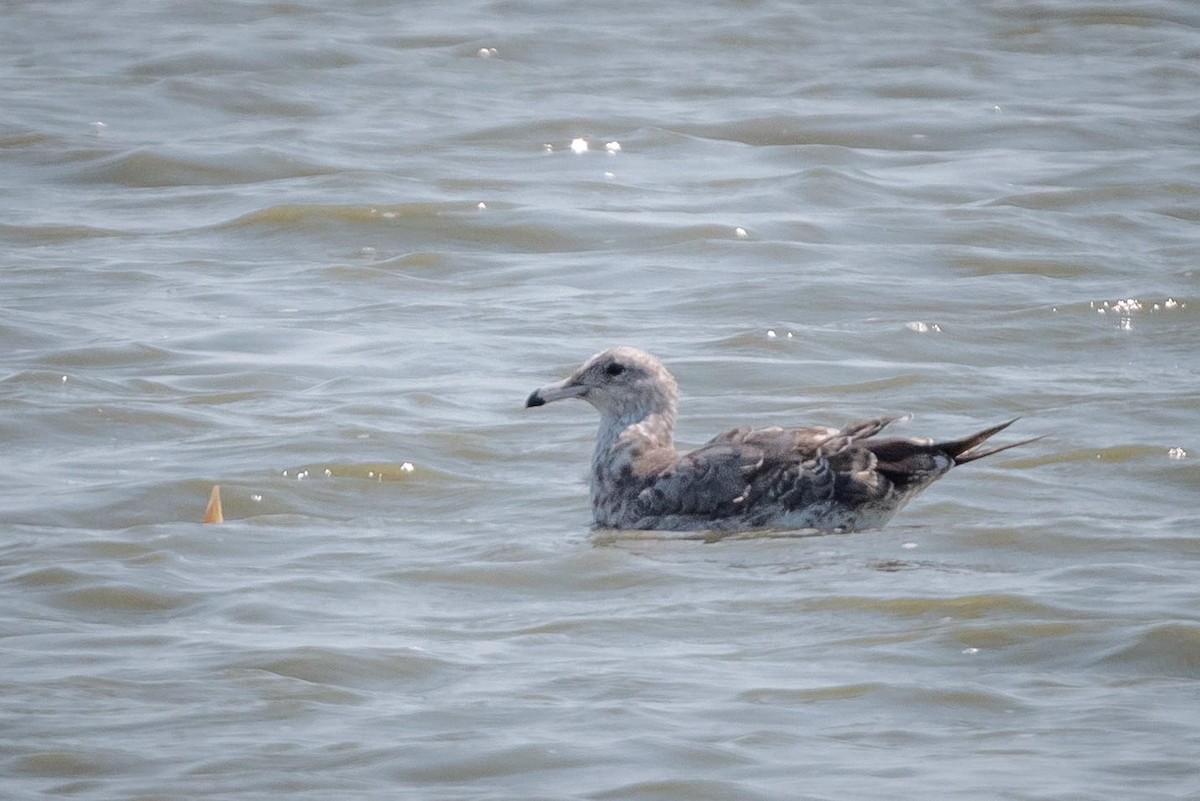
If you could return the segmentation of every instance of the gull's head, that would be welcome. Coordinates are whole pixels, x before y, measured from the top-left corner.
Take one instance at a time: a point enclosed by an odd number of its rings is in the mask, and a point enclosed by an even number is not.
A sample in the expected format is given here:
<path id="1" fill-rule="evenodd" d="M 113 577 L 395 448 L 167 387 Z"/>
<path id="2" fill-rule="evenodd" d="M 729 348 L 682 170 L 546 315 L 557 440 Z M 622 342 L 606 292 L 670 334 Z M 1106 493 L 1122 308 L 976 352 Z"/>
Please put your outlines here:
<path id="1" fill-rule="evenodd" d="M 579 398 L 587 401 L 601 413 L 602 417 L 633 422 L 657 413 L 674 416 L 678 385 L 673 377 L 656 357 L 637 348 L 620 346 L 595 354 L 566 379 L 538 388 L 527 398 L 526 407 L 533 407 L 568 398 Z"/>

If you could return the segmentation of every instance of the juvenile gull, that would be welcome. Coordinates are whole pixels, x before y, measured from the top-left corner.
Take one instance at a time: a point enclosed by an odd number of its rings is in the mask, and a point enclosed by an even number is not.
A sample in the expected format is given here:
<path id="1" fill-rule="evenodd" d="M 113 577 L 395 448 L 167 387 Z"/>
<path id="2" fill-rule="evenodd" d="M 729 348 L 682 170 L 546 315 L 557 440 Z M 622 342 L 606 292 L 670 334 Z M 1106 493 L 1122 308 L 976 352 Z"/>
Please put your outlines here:
<path id="1" fill-rule="evenodd" d="M 737 428 L 724 432 L 690 453 L 678 453 L 673 440 L 677 400 L 677 382 L 654 355 L 624 345 L 594 355 L 566 379 L 534 390 L 525 403 L 528 408 L 567 398 L 580 398 L 592 404 L 601 415 L 591 472 L 591 499 L 596 526 L 631 529 L 739 531 L 767 527 L 850 531 L 880 527 L 917 494 L 954 467 L 1034 440 L 987 448 L 979 446 L 1015 421 L 1008 421 L 961 439 L 938 442 L 926 439 L 870 439 L 899 417 L 882 417 L 851 423 L 845 427 Z"/>

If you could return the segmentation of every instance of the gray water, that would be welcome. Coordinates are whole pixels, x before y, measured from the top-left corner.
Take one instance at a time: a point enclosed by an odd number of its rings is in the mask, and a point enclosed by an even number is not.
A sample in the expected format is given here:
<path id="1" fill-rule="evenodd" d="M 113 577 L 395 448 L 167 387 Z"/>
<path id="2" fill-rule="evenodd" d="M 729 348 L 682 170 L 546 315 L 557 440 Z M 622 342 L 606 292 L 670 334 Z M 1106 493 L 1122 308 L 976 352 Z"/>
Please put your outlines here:
<path id="1" fill-rule="evenodd" d="M 159 799 L 1179 799 L 1200 797 L 1200 8 L 1193 1 L 779 2 L 156 2 L 6 2 L 0 9 L 0 424 L 5 466 L 0 508 L 0 790 L 4 798 Z M 790 531 L 706 541 L 589 530 L 586 474 L 596 415 L 582 404 L 523 410 L 526 394 L 617 342 L 657 352 L 680 378 L 684 445 L 738 424 L 840 424 L 861 415 L 912 412 L 899 434 L 954 437 L 1019 414 L 1010 436 L 1047 439 L 952 473 L 880 531 L 827 537 Z M 223 489 L 226 524 L 199 524 L 212 484 Z"/>

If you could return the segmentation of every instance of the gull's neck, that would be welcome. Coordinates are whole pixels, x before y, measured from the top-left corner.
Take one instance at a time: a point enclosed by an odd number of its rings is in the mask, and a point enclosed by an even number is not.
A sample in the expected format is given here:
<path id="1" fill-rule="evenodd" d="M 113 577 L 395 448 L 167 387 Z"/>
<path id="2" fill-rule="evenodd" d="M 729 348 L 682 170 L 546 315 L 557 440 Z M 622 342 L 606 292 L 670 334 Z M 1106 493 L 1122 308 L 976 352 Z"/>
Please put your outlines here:
<path id="1" fill-rule="evenodd" d="M 676 417 L 674 409 L 669 407 L 660 410 L 622 415 L 602 415 L 598 431 L 593 459 L 593 477 L 598 478 L 608 475 L 618 474 L 625 468 L 634 469 L 635 460 L 651 451 L 665 452 L 673 455 L 675 451 L 673 433 Z"/>
<path id="2" fill-rule="evenodd" d="M 673 393 L 668 391 L 627 405 L 620 409 L 600 408 L 601 416 L 593 458 L 590 484 L 594 520 L 597 524 L 614 526 L 631 525 L 639 519 L 638 495 L 659 475 L 677 462 L 678 456 L 673 440 L 676 413 Z"/>
<path id="3" fill-rule="evenodd" d="M 673 447 L 673 431 L 676 420 L 674 409 L 662 409 L 662 410 L 622 415 L 602 415 L 600 422 L 597 439 L 597 445 L 605 444 L 610 447 L 617 444 L 633 440 L 650 447 Z"/>

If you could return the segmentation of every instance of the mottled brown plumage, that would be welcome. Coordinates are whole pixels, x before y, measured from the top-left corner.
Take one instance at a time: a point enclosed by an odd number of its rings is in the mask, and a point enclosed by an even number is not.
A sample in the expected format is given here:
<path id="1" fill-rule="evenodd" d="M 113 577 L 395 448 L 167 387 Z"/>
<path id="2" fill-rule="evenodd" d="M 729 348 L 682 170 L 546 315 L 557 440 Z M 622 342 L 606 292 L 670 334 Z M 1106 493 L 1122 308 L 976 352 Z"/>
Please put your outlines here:
<path id="1" fill-rule="evenodd" d="M 1034 440 L 986 449 L 979 446 L 1015 421 L 1003 423 L 962 439 L 937 443 L 914 439 L 871 439 L 898 417 L 883 417 L 853 423 L 845 427 L 737 428 L 722 433 L 695 450 L 680 455 L 673 442 L 677 397 L 677 382 L 656 357 L 633 347 L 617 347 L 592 356 L 567 379 L 536 389 L 525 402 L 528 408 L 571 397 L 587 400 L 602 416 L 592 462 L 591 493 L 595 524 L 613 528 L 734 531 L 761 528 L 805 528 L 848 531 L 882 526 L 904 505 L 952 467 Z"/>

